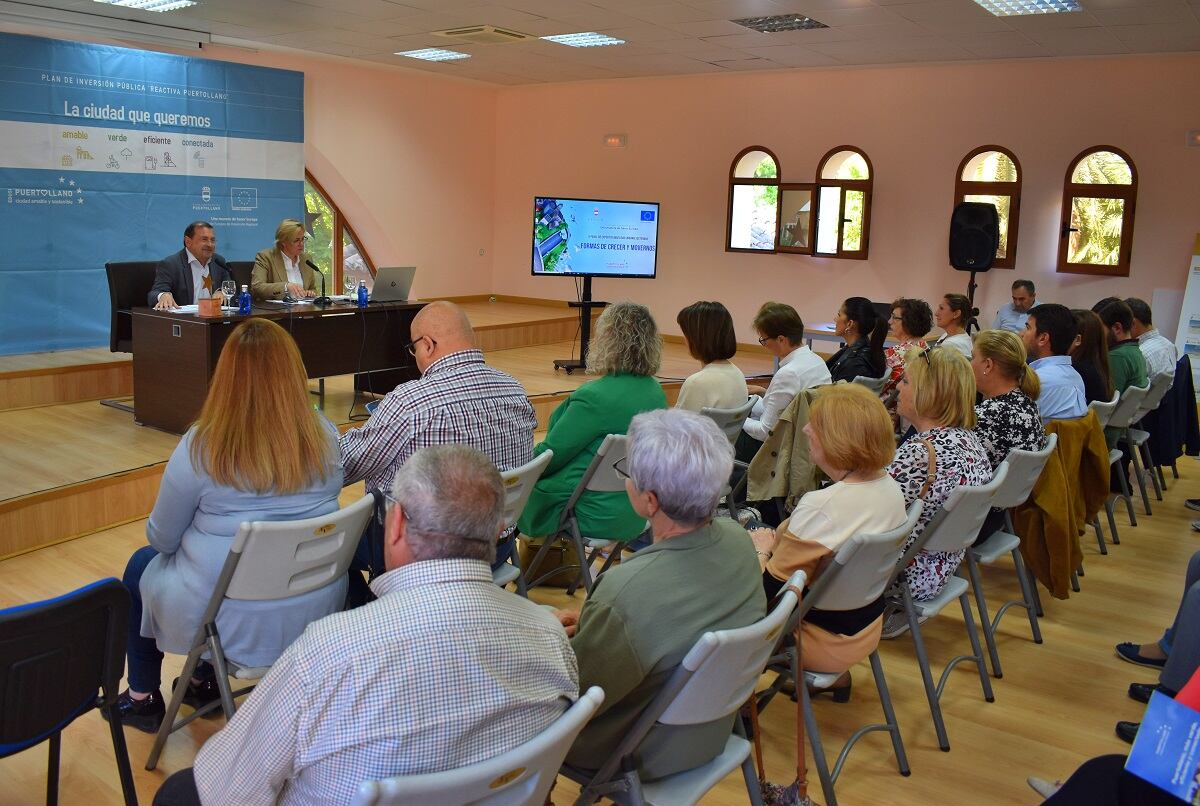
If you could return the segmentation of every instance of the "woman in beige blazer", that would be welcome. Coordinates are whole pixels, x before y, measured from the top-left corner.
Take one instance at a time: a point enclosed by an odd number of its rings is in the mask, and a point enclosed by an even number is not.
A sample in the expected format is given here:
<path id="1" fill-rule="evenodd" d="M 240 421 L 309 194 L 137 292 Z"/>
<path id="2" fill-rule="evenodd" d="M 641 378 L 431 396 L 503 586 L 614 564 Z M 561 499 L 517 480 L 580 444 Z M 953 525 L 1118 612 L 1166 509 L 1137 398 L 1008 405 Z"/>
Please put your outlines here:
<path id="1" fill-rule="evenodd" d="M 288 295 L 294 298 L 316 297 L 317 275 L 305 262 L 307 255 L 303 253 L 305 232 L 302 223 L 293 219 L 284 219 L 277 229 L 275 247 L 257 252 L 251 279 L 251 292 L 254 300 L 281 299 Z"/>

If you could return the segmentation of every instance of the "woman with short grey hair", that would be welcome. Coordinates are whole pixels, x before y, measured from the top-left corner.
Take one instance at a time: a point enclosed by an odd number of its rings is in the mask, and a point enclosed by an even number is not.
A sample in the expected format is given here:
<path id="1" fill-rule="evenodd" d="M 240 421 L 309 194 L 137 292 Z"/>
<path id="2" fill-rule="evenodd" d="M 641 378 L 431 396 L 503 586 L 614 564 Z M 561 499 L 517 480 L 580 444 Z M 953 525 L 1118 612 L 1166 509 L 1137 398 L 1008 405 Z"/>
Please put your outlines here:
<path id="1" fill-rule="evenodd" d="M 537 539 L 555 535 L 565 506 L 607 434 L 626 434 L 631 418 L 642 412 L 667 407 L 666 395 L 655 377 L 661 363 L 661 336 L 647 307 L 631 302 L 619 302 L 605 309 L 597 323 L 597 331 L 586 360 L 589 373 L 602 375 L 572 392 L 551 415 L 545 440 L 535 447 L 534 456 L 553 449 L 553 457 L 533 491 L 517 525 L 522 535 Z M 626 542 L 638 536 L 644 529 L 644 520 L 632 510 L 625 493 L 588 491 L 583 493 L 574 507 L 583 536 Z"/>
<path id="2" fill-rule="evenodd" d="M 710 418 L 682 410 L 663 410 L 638 414 L 631 422 L 628 434 L 628 474 L 637 490 L 653 490 L 665 516 L 681 527 L 696 528 L 712 518 L 721 494 L 729 479 L 733 464 L 733 449 L 728 439 Z"/>

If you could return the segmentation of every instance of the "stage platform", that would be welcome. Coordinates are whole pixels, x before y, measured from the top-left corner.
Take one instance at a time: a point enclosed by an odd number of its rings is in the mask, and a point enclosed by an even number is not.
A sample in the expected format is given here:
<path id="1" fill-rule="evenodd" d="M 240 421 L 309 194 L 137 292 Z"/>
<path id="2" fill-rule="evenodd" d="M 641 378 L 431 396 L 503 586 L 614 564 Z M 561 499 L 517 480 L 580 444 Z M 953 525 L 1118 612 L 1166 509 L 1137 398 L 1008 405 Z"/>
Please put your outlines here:
<path id="1" fill-rule="evenodd" d="M 153 506 L 163 468 L 180 437 L 134 424 L 132 414 L 100 404 L 98 397 L 132 399 L 131 356 L 96 349 L 0 357 L 0 384 L 38 383 L 38 378 L 86 377 L 124 367 L 125 386 L 90 388 L 89 400 L 79 400 L 71 393 L 84 390 L 78 384 L 70 389 L 42 386 L 38 394 L 50 400 L 0 409 L 0 429 L 7 437 L 0 444 L 0 559 L 144 518 Z M 499 300 L 492 302 L 486 298 L 457 300 L 468 313 L 490 364 L 513 375 L 525 386 L 543 429 L 553 409 L 572 391 L 590 379 L 585 374 L 554 371 L 553 360 L 577 355 L 578 316 L 563 303 Z M 351 375 L 325 379 L 325 414 L 344 431 L 366 419 L 366 397 L 354 395 Z M 667 340 L 660 377 L 672 402 L 682 379 L 699 368 L 678 340 Z M 739 353 L 735 360 L 749 376 L 772 371 L 772 358 L 754 345 Z"/>

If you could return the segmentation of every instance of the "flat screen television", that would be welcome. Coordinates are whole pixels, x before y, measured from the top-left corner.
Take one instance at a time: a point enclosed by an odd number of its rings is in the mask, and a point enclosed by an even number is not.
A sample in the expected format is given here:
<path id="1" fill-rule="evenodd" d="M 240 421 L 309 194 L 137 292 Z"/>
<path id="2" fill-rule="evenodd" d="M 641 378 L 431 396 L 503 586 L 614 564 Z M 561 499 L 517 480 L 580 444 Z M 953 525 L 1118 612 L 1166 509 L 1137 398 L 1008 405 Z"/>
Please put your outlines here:
<path id="1" fill-rule="evenodd" d="M 532 275 L 546 276 L 654 278 L 656 271 L 657 237 L 659 217 L 659 203 L 651 202 L 576 199 L 559 197 L 535 197 L 533 205 L 532 252 Z"/>

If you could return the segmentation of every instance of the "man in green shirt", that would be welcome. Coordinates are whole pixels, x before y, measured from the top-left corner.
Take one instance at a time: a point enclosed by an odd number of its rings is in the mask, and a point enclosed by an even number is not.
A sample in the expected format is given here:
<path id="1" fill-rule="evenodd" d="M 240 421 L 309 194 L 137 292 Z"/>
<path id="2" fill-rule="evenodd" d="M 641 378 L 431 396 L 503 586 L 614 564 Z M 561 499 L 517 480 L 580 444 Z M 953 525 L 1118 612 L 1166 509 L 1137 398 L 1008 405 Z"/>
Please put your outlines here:
<path id="1" fill-rule="evenodd" d="M 634 510 L 649 522 L 654 543 L 605 573 L 578 614 L 558 610 L 561 621 L 573 635 L 572 645 L 579 663 L 581 690 L 596 684 L 605 690 L 605 704 L 577 738 L 566 759 L 572 766 L 595 770 L 608 758 L 693 645 L 705 632 L 743 627 L 762 619 L 767 610 L 758 555 L 747 532 L 728 518 L 714 519 L 715 507 L 732 469 L 732 446 L 712 420 L 689 411 L 671 409 L 642 413 L 633 418 L 628 431 L 628 459 L 615 468 L 626 477 L 626 491 Z M 732 716 L 714 722 L 683 726 L 655 726 L 639 747 L 635 760 L 642 780 L 652 780 L 700 766 L 721 753 L 731 732 Z"/>

